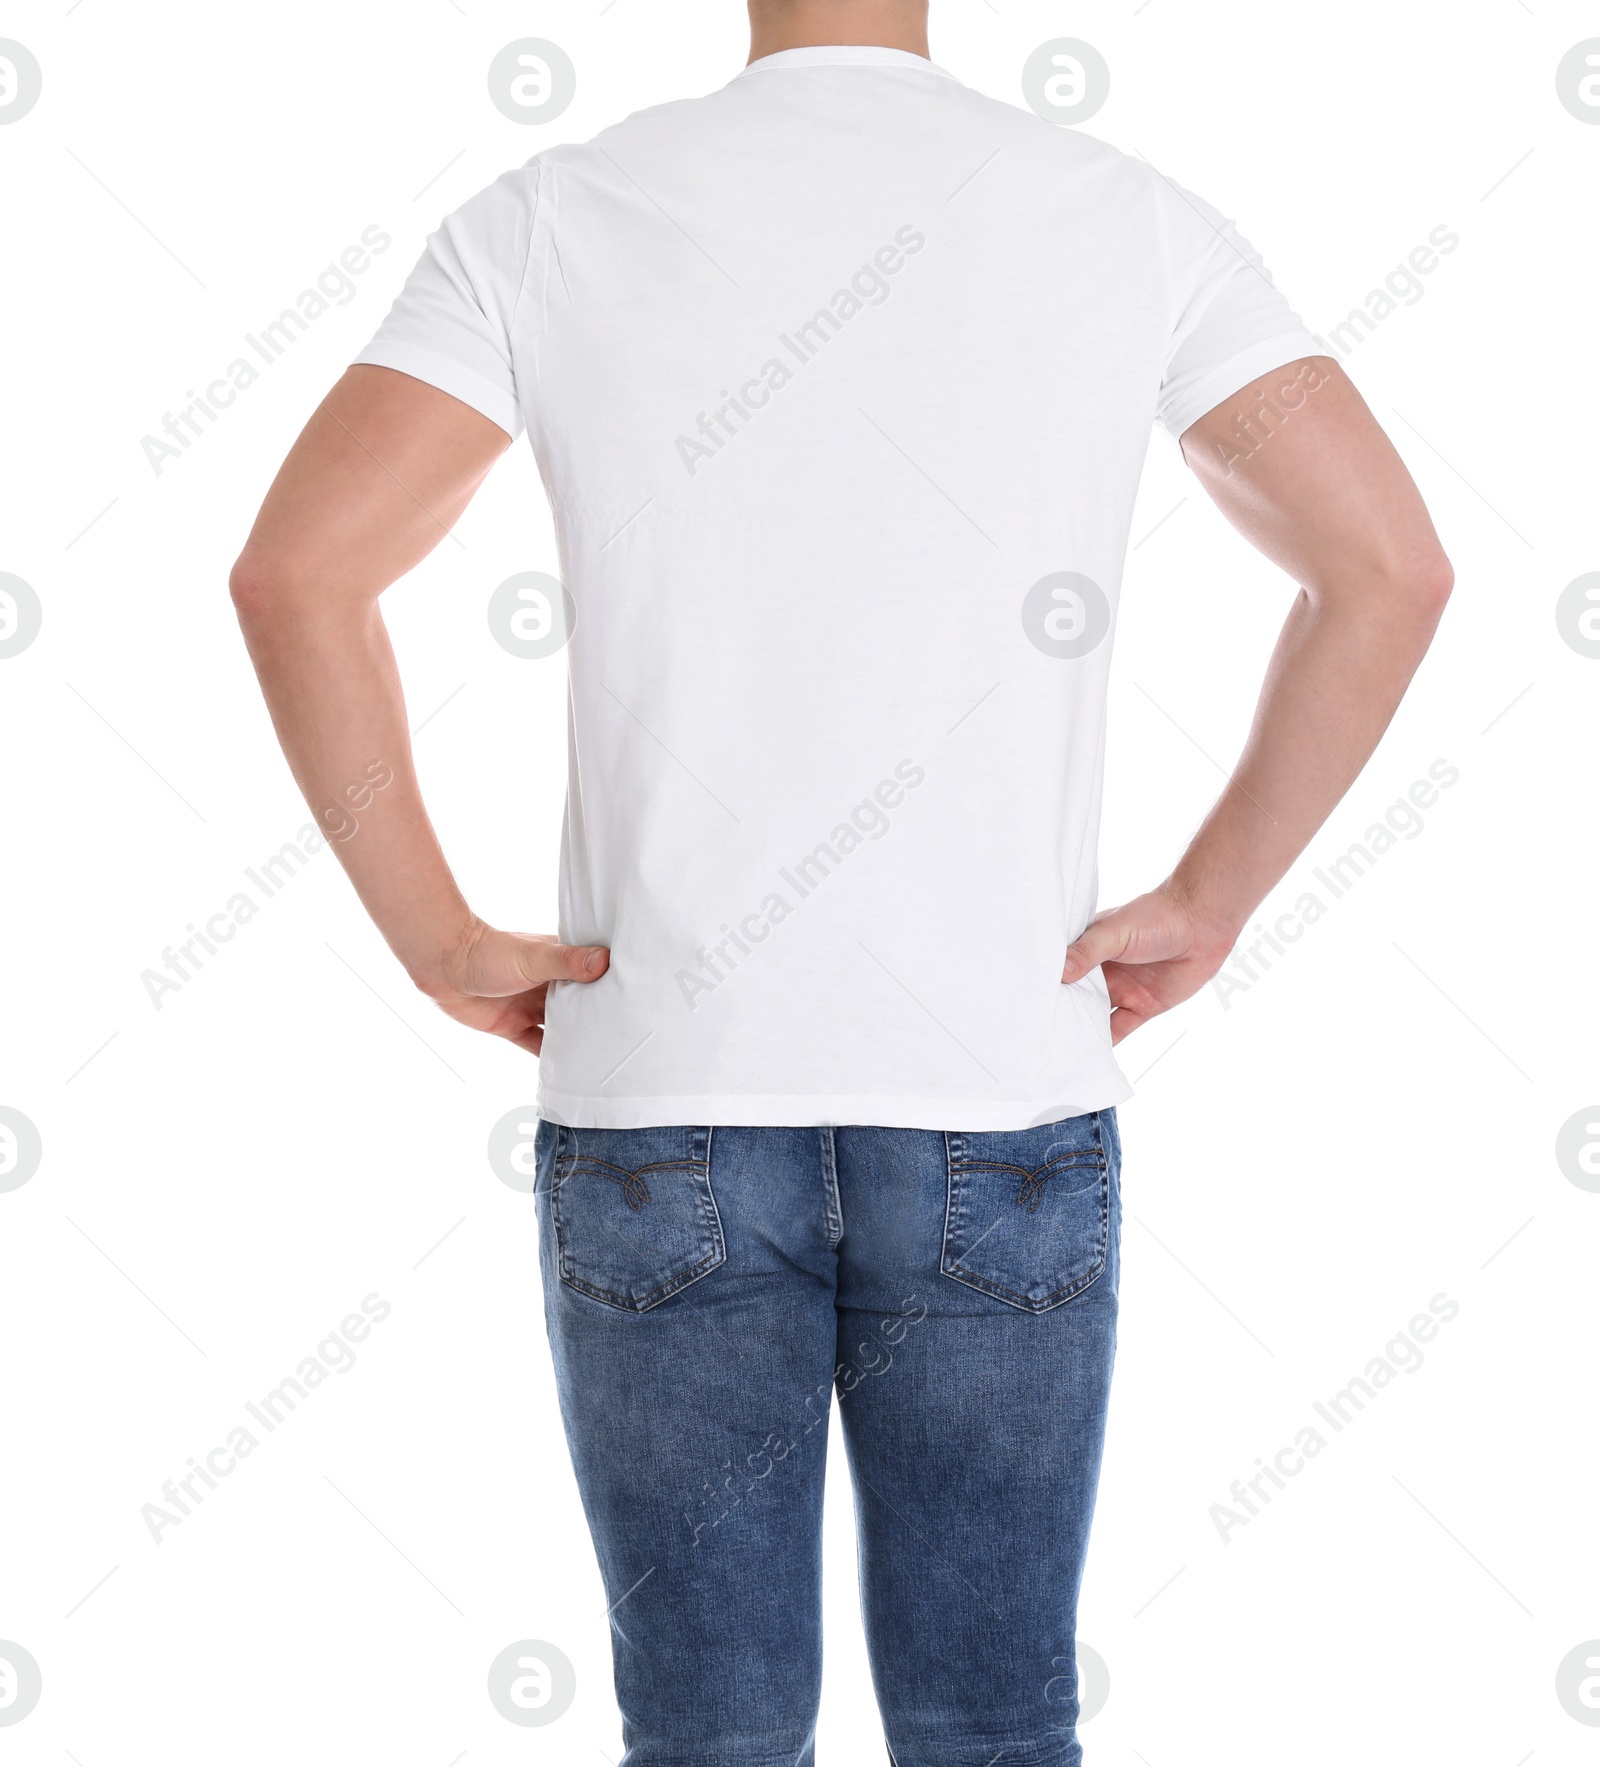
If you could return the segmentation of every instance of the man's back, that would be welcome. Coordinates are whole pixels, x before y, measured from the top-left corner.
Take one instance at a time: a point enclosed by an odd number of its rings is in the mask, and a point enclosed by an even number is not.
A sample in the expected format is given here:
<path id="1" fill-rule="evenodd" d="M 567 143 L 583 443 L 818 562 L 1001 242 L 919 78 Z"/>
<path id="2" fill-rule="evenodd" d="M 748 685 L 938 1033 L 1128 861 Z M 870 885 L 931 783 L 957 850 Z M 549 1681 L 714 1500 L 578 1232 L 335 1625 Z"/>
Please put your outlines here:
<path id="1" fill-rule="evenodd" d="M 922 58 L 892 48 L 829 47 L 766 56 L 712 96 L 658 107 L 506 175 L 447 222 L 363 361 L 428 378 L 514 432 L 526 421 L 557 519 L 563 577 L 576 605 L 561 938 L 612 949 L 604 980 L 552 1000 L 541 1087 L 544 1114 L 579 1127 L 691 1122 L 1015 1128 L 1113 1104 L 1129 1092 L 1112 1059 L 1101 974 L 1063 988 L 1060 957 L 1093 914 L 1105 683 L 1131 507 L 1153 419 L 1180 431 L 1250 376 L 1316 351 L 1254 257 L 1217 215 L 1134 159 L 972 92 Z M 953 939 L 983 960 L 951 963 Z"/>

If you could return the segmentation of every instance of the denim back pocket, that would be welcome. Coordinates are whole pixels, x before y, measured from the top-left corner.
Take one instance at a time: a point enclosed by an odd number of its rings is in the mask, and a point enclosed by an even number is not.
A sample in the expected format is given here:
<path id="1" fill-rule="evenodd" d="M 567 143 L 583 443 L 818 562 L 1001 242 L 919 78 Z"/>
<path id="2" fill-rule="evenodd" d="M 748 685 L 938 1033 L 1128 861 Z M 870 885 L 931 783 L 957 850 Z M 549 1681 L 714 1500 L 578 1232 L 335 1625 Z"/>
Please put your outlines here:
<path id="1" fill-rule="evenodd" d="M 1096 1280 L 1106 1269 L 1110 1234 L 1111 1192 L 1109 1138 L 1102 1112 L 1020 1131 L 947 1134 L 947 1211 L 941 1269 L 946 1276 L 1025 1311 L 1041 1313 L 1072 1299 Z"/>
<path id="2" fill-rule="evenodd" d="M 635 1313 L 650 1310 L 724 1263 L 727 1249 L 710 1181 L 710 1127 L 669 1127 L 616 1130 L 557 1127 L 549 1197 L 560 1281 L 594 1299 Z"/>

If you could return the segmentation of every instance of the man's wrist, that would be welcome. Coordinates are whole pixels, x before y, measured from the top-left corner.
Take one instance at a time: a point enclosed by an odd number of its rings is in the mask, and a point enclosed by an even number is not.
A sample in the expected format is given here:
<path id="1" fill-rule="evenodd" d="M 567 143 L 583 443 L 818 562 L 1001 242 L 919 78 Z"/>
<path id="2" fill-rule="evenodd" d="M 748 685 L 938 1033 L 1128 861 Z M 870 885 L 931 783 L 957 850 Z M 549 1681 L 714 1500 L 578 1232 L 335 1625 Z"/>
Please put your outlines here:
<path id="1" fill-rule="evenodd" d="M 1192 929 L 1194 955 L 1220 962 L 1231 952 L 1248 923 L 1256 904 L 1242 902 L 1235 893 L 1220 890 L 1214 881 L 1209 884 L 1190 875 L 1180 865 L 1160 888 L 1184 911 Z"/>
<path id="2" fill-rule="evenodd" d="M 425 995 L 433 999 L 462 992 L 475 949 L 489 930 L 488 924 L 463 905 L 460 911 L 424 930 L 420 928 L 415 939 L 396 947 L 396 952 L 414 985 Z"/>

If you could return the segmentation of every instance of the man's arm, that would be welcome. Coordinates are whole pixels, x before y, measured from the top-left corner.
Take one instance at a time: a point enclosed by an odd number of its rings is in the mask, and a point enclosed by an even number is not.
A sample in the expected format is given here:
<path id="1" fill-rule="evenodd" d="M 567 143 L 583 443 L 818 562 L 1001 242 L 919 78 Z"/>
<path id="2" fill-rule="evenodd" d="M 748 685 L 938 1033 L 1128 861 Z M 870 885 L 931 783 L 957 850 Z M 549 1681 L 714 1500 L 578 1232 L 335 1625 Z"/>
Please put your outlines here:
<path id="1" fill-rule="evenodd" d="M 1190 996 L 1219 970 L 1258 905 L 1287 871 L 1354 781 L 1377 745 L 1432 638 L 1453 584 L 1452 570 L 1408 470 L 1349 380 L 1331 360 L 1318 358 L 1273 374 L 1271 387 L 1294 381 L 1312 389 L 1263 444 L 1241 459 L 1238 436 L 1262 408 L 1256 389 L 1246 389 L 1198 421 L 1181 437 L 1184 455 L 1214 501 L 1240 532 L 1301 585 L 1272 656 L 1246 747 L 1234 775 L 1168 879 L 1156 889 L 1097 918 L 1068 952 L 1062 980 L 1075 981 L 1102 964 L 1113 1007 L 1113 1042 Z"/>
<path id="2" fill-rule="evenodd" d="M 416 984 L 459 1021 L 539 1051 L 549 982 L 597 980 L 609 960 L 603 948 L 562 947 L 552 938 L 496 931 L 471 914 L 445 859 L 417 788 L 399 674 L 377 601 L 382 591 L 430 553 L 461 514 L 510 438 L 473 408 L 422 382 L 379 366 L 348 369 L 307 425 L 279 471 L 230 579 L 232 596 L 279 738 L 296 780 L 373 920 Z"/>

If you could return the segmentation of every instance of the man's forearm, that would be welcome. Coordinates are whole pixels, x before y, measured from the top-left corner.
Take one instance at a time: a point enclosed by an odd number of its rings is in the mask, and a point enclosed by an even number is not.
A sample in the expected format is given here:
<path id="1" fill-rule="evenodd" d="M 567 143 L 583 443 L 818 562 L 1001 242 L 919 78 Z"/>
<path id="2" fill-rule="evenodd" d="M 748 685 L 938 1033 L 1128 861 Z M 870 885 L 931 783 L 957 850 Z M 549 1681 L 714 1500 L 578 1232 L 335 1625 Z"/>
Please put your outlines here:
<path id="1" fill-rule="evenodd" d="M 1170 883 L 1205 928 L 1230 946 L 1261 902 L 1293 864 L 1349 788 L 1377 746 L 1431 640 L 1444 604 L 1445 586 L 1436 578 L 1426 581 L 1373 581 L 1314 594 L 1302 591 L 1290 611 L 1273 654 L 1245 748 L 1232 779 L 1175 868 Z"/>
<path id="2" fill-rule="evenodd" d="M 414 769 L 404 698 L 393 653 L 377 603 L 318 605 L 313 595 L 269 579 L 253 578 L 245 565 L 233 577 L 234 602 L 284 753 L 307 802 L 377 927 L 414 980 L 426 988 L 474 923 L 424 808 Z"/>

